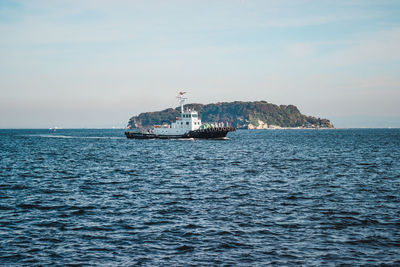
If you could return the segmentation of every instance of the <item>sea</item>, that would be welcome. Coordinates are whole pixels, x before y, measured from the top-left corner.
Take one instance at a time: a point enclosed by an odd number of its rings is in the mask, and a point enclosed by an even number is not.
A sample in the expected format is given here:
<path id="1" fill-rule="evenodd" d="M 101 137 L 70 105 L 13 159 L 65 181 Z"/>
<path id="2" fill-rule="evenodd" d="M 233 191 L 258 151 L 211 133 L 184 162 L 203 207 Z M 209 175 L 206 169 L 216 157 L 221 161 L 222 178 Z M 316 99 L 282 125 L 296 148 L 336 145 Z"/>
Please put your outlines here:
<path id="1" fill-rule="evenodd" d="M 239 130 L 228 134 L 227 140 L 127 140 L 122 129 L 59 129 L 55 132 L 45 129 L 33 130 L 0 130 L 0 266 L 7 266 L 258 266 L 400 266 L 400 129 L 272 130 Z"/>

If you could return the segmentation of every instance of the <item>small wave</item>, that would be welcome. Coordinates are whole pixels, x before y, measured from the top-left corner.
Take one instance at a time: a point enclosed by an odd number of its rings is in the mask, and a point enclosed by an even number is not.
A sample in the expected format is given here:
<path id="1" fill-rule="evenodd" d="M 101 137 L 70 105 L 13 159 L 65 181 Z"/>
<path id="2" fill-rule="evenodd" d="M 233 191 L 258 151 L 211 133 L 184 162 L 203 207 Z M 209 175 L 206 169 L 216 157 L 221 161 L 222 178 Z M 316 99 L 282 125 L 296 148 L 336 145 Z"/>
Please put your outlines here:
<path id="1" fill-rule="evenodd" d="M 29 204 L 21 203 L 23 204 L 19 204 L 16 206 L 22 209 L 33 209 L 38 207 L 38 205 L 33 204 Z"/>
<path id="2" fill-rule="evenodd" d="M 191 224 L 191 223 L 184 226 L 183 227 L 187 229 L 193 229 L 200 228 L 200 226 L 199 225 Z"/>
<path id="3" fill-rule="evenodd" d="M 21 254 L 17 253 L 18 254 L 2 255 L 1 257 L 2 259 L 7 260 L 13 260 L 22 259 L 25 257 Z"/>
<path id="4" fill-rule="evenodd" d="M 3 189 L 16 190 L 20 190 L 29 189 L 29 187 L 24 185 L 18 184 L 14 184 L 16 185 L 0 185 L 0 188 Z"/>
<path id="5" fill-rule="evenodd" d="M 39 227 L 48 228 L 59 228 L 61 230 L 65 230 L 65 228 L 66 224 L 64 223 L 59 222 L 55 221 L 51 221 L 53 222 L 44 222 L 33 224 Z"/>
<path id="6" fill-rule="evenodd" d="M 259 171 L 254 169 L 246 169 L 244 172 L 246 173 L 255 174 L 259 173 Z"/>
<path id="7" fill-rule="evenodd" d="M 68 192 L 64 190 L 50 189 L 42 189 L 41 191 L 45 194 L 59 194 L 66 193 Z"/>
<path id="8" fill-rule="evenodd" d="M 135 227 L 128 224 L 122 224 L 121 227 L 127 230 L 135 230 L 136 228 Z"/>
<path id="9" fill-rule="evenodd" d="M 194 251 L 194 247 L 192 246 L 183 245 L 181 246 L 176 248 L 176 249 L 179 253 L 183 253 L 190 252 Z"/>
<path id="10" fill-rule="evenodd" d="M 163 225 L 171 223 L 169 222 L 171 221 L 162 220 L 160 221 L 150 221 L 144 222 L 144 225 L 150 226 L 155 225 Z"/>
<path id="11" fill-rule="evenodd" d="M 67 209 L 72 210 L 81 210 L 79 209 L 86 210 L 93 210 L 97 208 L 94 206 L 89 205 L 87 206 L 71 206 Z"/>
<path id="12" fill-rule="evenodd" d="M 198 236 L 201 234 L 194 232 L 186 232 L 182 235 L 185 237 L 189 237 Z"/>
<path id="13" fill-rule="evenodd" d="M 101 247 L 94 247 L 87 249 L 90 251 L 105 252 L 112 252 L 113 250 L 109 248 Z"/>
<path id="14" fill-rule="evenodd" d="M 44 210 L 42 211 L 51 210 L 60 210 L 65 208 L 65 206 L 58 205 L 50 206 L 40 206 L 39 204 L 36 208 L 39 210 Z"/>
<path id="15" fill-rule="evenodd" d="M 0 205 L 0 210 L 12 210 L 14 209 L 10 206 L 4 206 Z"/>
<path id="16" fill-rule="evenodd" d="M 58 243 L 62 242 L 62 240 L 57 238 L 53 238 L 43 237 L 38 239 L 40 240 L 38 241 L 47 242 L 54 243 Z"/>
<path id="17" fill-rule="evenodd" d="M 82 215 L 86 213 L 85 210 L 81 209 L 79 209 L 79 210 L 71 212 L 72 215 Z"/>
<path id="18" fill-rule="evenodd" d="M 352 245 L 357 245 L 368 244 L 372 244 L 376 242 L 376 240 L 370 239 L 359 239 L 361 240 L 356 240 L 348 241 L 345 243 Z"/>
<path id="19" fill-rule="evenodd" d="M 231 235 L 233 234 L 229 231 L 222 231 L 218 232 L 218 235 L 222 236 L 225 235 Z"/>
<path id="20" fill-rule="evenodd" d="M 249 245 L 239 242 L 223 242 L 225 243 L 221 243 L 218 247 L 224 249 L 232 249 L 242 247 L 242 248 L 245 247 L 250 248 L 253 246 Z"/>

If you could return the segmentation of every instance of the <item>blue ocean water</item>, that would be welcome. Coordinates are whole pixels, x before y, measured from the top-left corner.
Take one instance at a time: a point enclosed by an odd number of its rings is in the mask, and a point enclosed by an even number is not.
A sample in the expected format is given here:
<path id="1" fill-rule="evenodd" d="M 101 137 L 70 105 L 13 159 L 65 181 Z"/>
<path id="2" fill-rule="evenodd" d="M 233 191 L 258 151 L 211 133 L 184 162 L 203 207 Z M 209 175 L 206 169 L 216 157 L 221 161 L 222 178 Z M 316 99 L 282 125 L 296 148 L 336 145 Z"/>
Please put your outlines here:
<path id="1" fill-rule="evenodd" d="M 400 265 L 400 129 L 356 129 L 352 130 L 241 130 L 228 134 L 230 140 L 127 140 L 121 130 L 60 130 L 53 132 L 46 130 L 0 130 L 0 265 L 146 265 L 151 266 L 178 265 L 241 265 L 245 266 L 270 265 Z"/>

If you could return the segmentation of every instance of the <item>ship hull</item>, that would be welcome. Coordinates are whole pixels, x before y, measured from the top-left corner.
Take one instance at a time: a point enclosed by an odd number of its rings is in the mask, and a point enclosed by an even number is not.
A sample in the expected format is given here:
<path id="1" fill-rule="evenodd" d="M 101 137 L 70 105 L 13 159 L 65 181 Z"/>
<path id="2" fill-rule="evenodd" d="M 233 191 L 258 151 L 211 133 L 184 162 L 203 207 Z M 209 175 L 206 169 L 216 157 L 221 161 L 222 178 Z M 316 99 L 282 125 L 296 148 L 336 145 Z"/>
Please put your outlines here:
<path id="1" fill-rule="evenodd" d="M 124 133 L 128 139 L 178 139 L 185 138 L 208 139 L 220 139 L 225 138 L 228 132 L 232 132 L 236 130 L 234 127 L 213 127 L 215 128 L 202 129 L 194 130 L 189 132 L 182 135 L 158 135 L 150 133 L 146 133 L 130 132 L 128 131 Z"/>

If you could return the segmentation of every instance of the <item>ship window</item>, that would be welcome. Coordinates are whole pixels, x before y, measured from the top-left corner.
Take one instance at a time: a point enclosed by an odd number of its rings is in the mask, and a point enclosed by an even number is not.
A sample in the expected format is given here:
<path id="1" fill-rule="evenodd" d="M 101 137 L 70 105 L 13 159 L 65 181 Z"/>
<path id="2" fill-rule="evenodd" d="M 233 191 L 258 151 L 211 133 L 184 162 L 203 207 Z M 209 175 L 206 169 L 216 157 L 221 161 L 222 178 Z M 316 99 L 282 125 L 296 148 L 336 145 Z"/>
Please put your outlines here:
<path id="1" fill-rule="evenodd" d="M 197 116 L 197 114 L 192 114 L 192 117 L 196 118 Z"/>
<path id="2" fill-rule="evenodd" d="M 187 125 L 189 125 L 189 122 L 186 122 Z"/>

